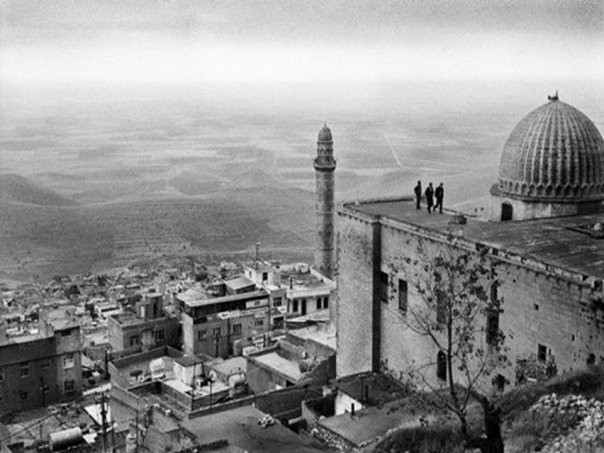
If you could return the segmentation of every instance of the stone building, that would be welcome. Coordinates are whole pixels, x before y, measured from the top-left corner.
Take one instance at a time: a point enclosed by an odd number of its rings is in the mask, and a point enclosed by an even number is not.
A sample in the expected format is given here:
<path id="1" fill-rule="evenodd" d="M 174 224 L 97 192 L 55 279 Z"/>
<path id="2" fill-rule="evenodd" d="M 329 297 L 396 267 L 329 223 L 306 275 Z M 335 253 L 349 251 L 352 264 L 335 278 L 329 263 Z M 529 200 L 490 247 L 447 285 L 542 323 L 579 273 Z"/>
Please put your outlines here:
<path id="1" fill-rule="evenodd" d="M 0 328 L 0 417 L 15 411 L 26 410 L 79 399 L 82 395 L 81 342 L 79 325 L 75 317 L 63 309 L 42 313 L 38 331 L 16 336 L 9 336 Z"/>
<path id="2" fill-rule="evenodd" d="M 335 211 L 334 204 L 335 189 L 334 184 L 334 172 L 337 164 L 333 156 L 333 141 L 330 129 L 325 124 L 318 134 L 317 145 L 317 156 L 314 161 L 316 187 L 315 216 L 316 214 L 315 266 L 319 272 L 329 279 L 333 278 L 335 259 L 335 250 L 334 245 L 335 239 L 334 216 Z"/>
<path id="3" fill-rule="evenodd" d="M 186 353 L 192 355 L 203 353 L 213 357 L 226 357 L 233 354 L 235 341 L 262 335 L 270 330 L 271 324 L 271 312 L 269 302 L 269 294 L 263 289 L 257 289 L 254 283 L 248 280 L 250 284 L 240 285 L 242 278 L 232 284 L 228 281 L 217 285 L 217 292 L 195 290 L 191 289 L 175 296 L 175 303 L 181 318 L 183 337 L 183 346 Z M 235 290 L 231 288 L 240 288 Z"/>
<path id="4" fill-rule="evenodd" d="M 503 311 L 494 317 L 482 316 L 477 321 L 485 327 L 484 345 L 488 343 L 489 323 L 494 323 L 505 334 L 511 366 L 501 368 L 496 380 L 482 383 L 483 388 L 493 382 L 499 387 L 519 380 L 517 365 L 530 359 L 543 368 L 552 365 L 558 373 L 586 368 L 604 360 L 604 241 L 602 233 L 604 188 L 604 146 L 600 133 L 587 117 L 554 96 L 548 103 L 528 115 L 513 131 L 505 146 L 501 160 L 499 182 L 492 192 L 494 209 L 488 219 L 462 215 L 450 210 L 441 215 L 431 215 L 416 209 L 411 199 L 385 199 L 345 204 L 338 210 L 338 257 L 337 376 L 341 377 L 360 372 L 388 370 L 403 373 L 421 364 L 429 364 L 426 376 L 434 385 L 445 384 L 438 369 L 438 351 L 433 342 L 415 333 L 405 325 L 405 316 L 421 301 L 413 279 L 413 266 L 424 266 L 428 262 L 418 245 L 427 244 L 433 249 L 481 254 L 497 268 L 498 285 L 490 288 L 502 302 Z M 403 266 L 392 266 L 401 257 Z"/>
<path id="5" fill-rule="evenodd" d="M 334 282 L 304 263 L 288 264 L 284 265 L 261 262 L 245 268 L 245 276 L 254 282 L 257 286 L 266 290 L 270 296 L 270 303 L 273 308 L 273 328 L 277 329 L 285 327 L 284 316 L 289 319 L 307 317 L 326 320 L 331 319 L 335 304 L 336 286 Z"/>
<path id="6" fill-rule="evenodd" d="M 108 339 L 113 351 L 120 352 L 136 352 L 142 349 L 146 350 L 163 346 L 180 347 L 180 321 L 175 317 L 166 316 L 163 306 L 163 295 L 155 293 L 145 293 L 140 301 L 135 304 L 135 312 L 126 312 L 112 315 L 108 317 Z"/>

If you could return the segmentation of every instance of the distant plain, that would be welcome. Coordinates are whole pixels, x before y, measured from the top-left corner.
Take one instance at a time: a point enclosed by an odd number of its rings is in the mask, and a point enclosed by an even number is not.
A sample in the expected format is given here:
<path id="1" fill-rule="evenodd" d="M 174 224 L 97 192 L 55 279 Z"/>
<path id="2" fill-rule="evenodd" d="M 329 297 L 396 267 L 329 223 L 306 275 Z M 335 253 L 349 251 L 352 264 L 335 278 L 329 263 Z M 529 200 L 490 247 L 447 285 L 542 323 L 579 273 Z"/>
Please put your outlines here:
<path id="1" fill-rule="evenodd" d="M 499 156 L 510 129 L 527 113 L 545 102 L 553 84 L 531 83 L 515 91 L 498 92 L 504 85 L 477 89 L 466 83 L 459 87 L 408 87 L 398 84 L 345 97 L 318 95 L 304 100 L 278 99 L 278 93 L 251 101 L 232 98 L 222 104 L 220 94 L 152 92 L 137 96 L 73 94 L 37 97 L 33 93 L 5 92 L 0 107 L 0 278 L 45 281 L 54 274 L 103 271 L 143 257 L 166 255 L 249 256 L 258 241 L 265 257 L 286 260 L 312 260 L 314 225 L 314 174 L 312 166 L 317 132 L 326 120 L 334 135 L 334 153 L 337 160 L 336 197 L 340 201 L 392 195 L 409 196 L 417 180 L 445 183 L 445 205 L 453 206 L 484 197 L 496 179 Z M 582 84 L 560 97 L 590 116 L 602 132 L 604 128 L 603 92 L 596 84 Z"/>

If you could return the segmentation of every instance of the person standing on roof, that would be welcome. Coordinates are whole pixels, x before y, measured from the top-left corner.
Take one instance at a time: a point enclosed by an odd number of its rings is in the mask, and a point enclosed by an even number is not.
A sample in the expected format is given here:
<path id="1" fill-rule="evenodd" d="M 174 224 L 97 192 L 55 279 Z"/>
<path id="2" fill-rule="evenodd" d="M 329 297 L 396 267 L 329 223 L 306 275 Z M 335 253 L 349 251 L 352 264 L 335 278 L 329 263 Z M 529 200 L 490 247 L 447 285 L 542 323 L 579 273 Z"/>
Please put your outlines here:
<path id="1" fill-rule="evenodd" d="M 431 213 L 432 211 L 433 206 L 434 202 L 434 189 L 431 182 L 430 182 L 428 187 L 425 192 L 426 199 L 427 203 L 427 207 L 428 213 Z"/>
<path id="2" fill-rule="evenodd" d="M 418 181 L 416 186 L 415 186 L 414 190 L 416 201 L 416 209 L 420 209 L 420 207 L 422 192 L 421 181 Z"/>
<path id="3" fill-rule="evenodd" d="M 436 189 L 435 188 L 435 193 L 436 203 L 434 207 L 434 212 L 438 207 L 439 209 L 439 213 L 443 214 L 442 213 L 443 204 L 444 190 L 443 184 L 442 181 Z"/>

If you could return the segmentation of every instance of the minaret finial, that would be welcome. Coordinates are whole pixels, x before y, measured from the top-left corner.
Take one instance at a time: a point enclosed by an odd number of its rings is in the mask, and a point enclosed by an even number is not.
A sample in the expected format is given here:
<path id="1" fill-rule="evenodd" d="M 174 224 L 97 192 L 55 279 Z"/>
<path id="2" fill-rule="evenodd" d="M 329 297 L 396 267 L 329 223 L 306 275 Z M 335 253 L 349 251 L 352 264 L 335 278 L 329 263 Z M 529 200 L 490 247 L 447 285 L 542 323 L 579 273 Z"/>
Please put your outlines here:
<path id="1" fill-rule="evenodd" d="M 549 96 L 548 94 L 548 100 L 551 101 L 557 101 L 559 100 L 558 91 L 557 89 L 554 96 Z"/>

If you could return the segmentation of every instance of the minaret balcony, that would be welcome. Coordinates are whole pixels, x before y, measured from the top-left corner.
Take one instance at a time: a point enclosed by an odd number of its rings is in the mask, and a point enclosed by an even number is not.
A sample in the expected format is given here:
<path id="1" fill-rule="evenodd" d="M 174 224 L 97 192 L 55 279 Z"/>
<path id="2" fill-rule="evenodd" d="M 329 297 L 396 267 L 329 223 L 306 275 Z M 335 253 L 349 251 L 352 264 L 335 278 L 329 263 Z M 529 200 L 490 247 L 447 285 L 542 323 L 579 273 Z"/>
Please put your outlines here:
<path id="1" fill-rule="evenodd" d="M 314 166 L 315 170 L 324 171 L 334 170 L 336 166 L 336 160 L 331 157 L 322 156 L 317 158 L 314 161 Z"/>

